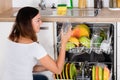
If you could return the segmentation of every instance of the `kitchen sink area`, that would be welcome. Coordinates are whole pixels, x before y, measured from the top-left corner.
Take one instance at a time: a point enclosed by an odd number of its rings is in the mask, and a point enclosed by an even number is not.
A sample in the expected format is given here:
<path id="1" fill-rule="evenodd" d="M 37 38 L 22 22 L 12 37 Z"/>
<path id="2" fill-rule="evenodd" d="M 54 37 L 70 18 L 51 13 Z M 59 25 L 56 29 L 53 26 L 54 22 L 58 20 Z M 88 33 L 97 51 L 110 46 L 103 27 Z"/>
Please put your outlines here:
<path id="1" fill-rule="evenodd" d="M 90 8 L 78 9 L 80 8 L 67 9 L 66 15 L 58 15 L 57 13 L 57 9 L 46 8 L 45 10 L 40 10 L 42 9 L 38 8 L 41 15 L 42 16 L 46 16 L 53 17 L 57 16 L 58 17 L 92 17 L 97 16 L 100 10 L 101 9 Z M 18 12 L 16 12 L 11 16 L 16 16 Z"/>
<path id="2" fill-rule="evenodd" d="M 79 17 L 77 16 L 82 17 L 93 17 L 97 15 L 100 10 L 99 9 L 91 8 L 85 8 L 83 9 L 75 8 L 73 9 L 67 9 L 67 11 L 65 15 L 58 15 L 57 13 L 57 9 L 49 9 L 43 10 L 39 10 L 41 15 L 44 16 L 57 16 L 60 17 L 58 16 L 62 17 L 66 17 L 64 16 L 69 17 Z"/>

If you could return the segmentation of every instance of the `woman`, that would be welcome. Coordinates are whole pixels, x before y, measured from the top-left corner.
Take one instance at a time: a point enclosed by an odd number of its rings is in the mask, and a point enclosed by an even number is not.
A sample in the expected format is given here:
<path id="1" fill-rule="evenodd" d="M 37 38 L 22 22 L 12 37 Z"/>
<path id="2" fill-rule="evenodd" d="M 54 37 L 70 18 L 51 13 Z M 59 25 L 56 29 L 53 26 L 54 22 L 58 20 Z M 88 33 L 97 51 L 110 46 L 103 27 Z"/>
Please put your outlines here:
<path id="1" fill-rule="evenodd" d="M 16 18 L 15 23 L 12 30 L 10 35 L 9 36 L 8 44 L 7 45 L 8 47 L 6 51 L 5 66 L 5 70 L 3 74 L 3 79 L 1 80 L 33 80 L 32 72 L 33 70 L 33 66 L 35 70 L 35 71 L 48 70 L 56 74 L 60 74 L 63 68 L 65 57 L 65 47 L 66 43 L 71 35 L 71 30 L 70 28 L 66 34 L 63 34 L 63 32 L 61 32 L 61 48 L 60 50 L 58 59 L 55 61 L 50 57 L 42 46 L 43 45 L 38 44 L 37 42 L 37 38 L 36 33 L 38 33 L 40 28 L 41 23 L 42 25 L 41 17 L 38 10 L 36 8 L 28 7 L 24 7 L 19 10 L 17 15 Z M 39 62 L 42 66 L 43 67 L 39 66 L 34 67 L 34 66 Z"/>

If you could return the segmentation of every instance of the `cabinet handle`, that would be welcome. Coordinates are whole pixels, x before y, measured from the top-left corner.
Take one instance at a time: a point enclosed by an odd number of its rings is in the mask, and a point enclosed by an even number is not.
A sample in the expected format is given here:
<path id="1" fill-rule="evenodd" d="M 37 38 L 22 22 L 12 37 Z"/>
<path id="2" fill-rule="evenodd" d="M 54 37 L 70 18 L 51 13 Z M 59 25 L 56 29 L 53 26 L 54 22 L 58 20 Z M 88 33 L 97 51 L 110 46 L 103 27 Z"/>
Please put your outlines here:
<path id="1" fill-rule="evenodd" d="M 48 30 L 48 27 L 40 27 L 40 30 Z"/>

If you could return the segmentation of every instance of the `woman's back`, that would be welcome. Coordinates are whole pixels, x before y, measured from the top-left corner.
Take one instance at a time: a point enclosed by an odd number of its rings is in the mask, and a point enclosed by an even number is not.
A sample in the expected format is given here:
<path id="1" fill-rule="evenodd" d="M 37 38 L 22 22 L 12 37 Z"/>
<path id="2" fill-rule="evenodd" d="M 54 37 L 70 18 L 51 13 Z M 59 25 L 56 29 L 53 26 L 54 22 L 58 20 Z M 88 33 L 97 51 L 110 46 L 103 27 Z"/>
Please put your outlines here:
<path id="1" fill-rule="evenodd" d="M 37 57 L 36 57 L 38 54 L 34 53 L 36 51 L 41 52 L 37 49 L 40 49 L 40 46 L 35 42 L 28 44 L 26 44 L 16 43 L 8 40 L 7 43 L 7 47 L 6 47 L 4 67 L 5 69 L 3 70 L 5 70 L 3 74 L 3 80 L 33 80 L 32 75 L 33 66 L 37 63 Z M 39 53 L 39 57 L 39 58 L 43 56 L 42 52 L 40 55 Z"/>

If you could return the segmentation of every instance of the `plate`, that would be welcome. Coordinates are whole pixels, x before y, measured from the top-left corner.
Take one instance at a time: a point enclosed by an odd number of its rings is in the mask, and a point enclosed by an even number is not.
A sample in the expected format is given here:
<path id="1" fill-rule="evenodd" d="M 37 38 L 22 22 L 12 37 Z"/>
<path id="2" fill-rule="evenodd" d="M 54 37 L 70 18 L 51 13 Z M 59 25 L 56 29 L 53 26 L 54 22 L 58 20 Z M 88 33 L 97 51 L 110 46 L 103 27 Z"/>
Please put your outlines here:
<path id="1" fill-rule="evenodd" d="M 55 78 L 58 79 L 59 79 L 59 78 L 58 74 L 55 74 Z"/>
<path id="2" fill-rule="evenodd" d="M 59 79 L 63 79 L 62 76 L 62 74 L 59 74 Z"/>
<path id="3" fill-rule="evenodd" d="M 64 66 L 61 74 L 62 74 L 63 79 L 65 79 L 65 72 L 64 71 L 65 67 L 65 63 Z"/>
<path id="4" fill-rule="evenodd" d="M 66 64 L 68 63 L 65 63 L 63 72 L 64 78 L 65 80 L 66 78 Z"/>
<path id="5" fill-rule="evenodd" d="M 74 80 L 76 75 L 77 75 L 77 70 L 74 63 L 71 63 L 70 68 L 70 79 L 73 79 Z"/>
<path id="6" fill-rule="evenodd" d="M 69 63 L 67 63 L 65 68 L 66 78 L 67 79 L 69 79 L 68 74 L 68 69 Z"/>
<path id="7" fill-rule="evenodd" d="M 55 73 L 54 75 L 55 79 L 57 79 L 57 75 Z"/>

